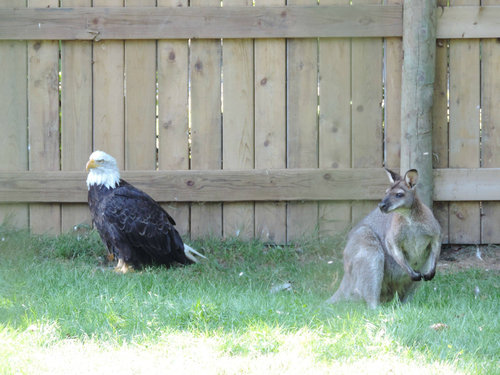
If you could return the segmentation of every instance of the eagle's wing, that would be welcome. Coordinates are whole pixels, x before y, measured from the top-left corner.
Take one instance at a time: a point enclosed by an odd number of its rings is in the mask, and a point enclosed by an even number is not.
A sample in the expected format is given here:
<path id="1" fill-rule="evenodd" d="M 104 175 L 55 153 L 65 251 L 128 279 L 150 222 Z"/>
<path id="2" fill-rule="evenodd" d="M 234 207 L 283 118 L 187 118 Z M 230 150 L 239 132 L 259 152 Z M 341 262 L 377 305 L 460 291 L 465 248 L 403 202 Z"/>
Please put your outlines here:
<path id="1" fill-rule="evenodd" d="M 117 187 L 112 197 L 107 203 L 103 213 L 108 224 L 114 228 L 113 232 L 119 232 L 119 237 L 116 247 L 123 247 L 126 252 L 130 253 L 132 263 L 149 263 L 153 262 L 168 265 L 173 262 L 190 263 L 186 258 L 182 239 L 174 227 L 175 222 L 161 206 L 148 195 L 129 184 L 124 183 Z"/>
<path id="2" fill-rule="evenodd" d="M 167 219 L 172 225 L 177 225 L 174 219 L 154 200 L 149 195 L 129 184 L 122 186 L 127 189 L 119 189 L 116 191 L 115 196 L 120 196 L 128 198 L 137 200 L 139 202 L 145 202 L 149 200 L 150 204 L 158 206 L 163 212 L 163 213 Z"/>

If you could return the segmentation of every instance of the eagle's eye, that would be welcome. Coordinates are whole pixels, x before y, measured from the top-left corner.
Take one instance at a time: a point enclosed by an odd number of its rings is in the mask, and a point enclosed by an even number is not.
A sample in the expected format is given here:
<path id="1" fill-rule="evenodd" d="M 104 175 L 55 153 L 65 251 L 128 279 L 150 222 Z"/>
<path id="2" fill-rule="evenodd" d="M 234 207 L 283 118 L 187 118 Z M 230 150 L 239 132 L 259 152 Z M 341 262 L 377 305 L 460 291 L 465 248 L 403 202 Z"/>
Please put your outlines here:
<path id="1" fill-rule="evenodd" d="M 104 161 L 104 159 L 100 159 L 95 162 L 99 163 L 103 163 Z"/>

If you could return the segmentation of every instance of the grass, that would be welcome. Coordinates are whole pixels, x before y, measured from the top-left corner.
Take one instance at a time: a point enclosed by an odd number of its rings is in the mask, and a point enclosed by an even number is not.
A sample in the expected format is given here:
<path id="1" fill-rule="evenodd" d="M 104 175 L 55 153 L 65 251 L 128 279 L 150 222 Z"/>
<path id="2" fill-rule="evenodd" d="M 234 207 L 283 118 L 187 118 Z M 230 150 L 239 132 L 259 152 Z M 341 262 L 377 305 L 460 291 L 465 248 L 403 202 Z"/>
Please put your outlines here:
<path id="1" fill-rule="evenodd" d="M 313 240 L 291 247 L 268 247 L 259 242 L 245 242 L 234 239 L 201 241 L 193 244 L 209 257 L 208 261 L 188 267 L 151 268 L 125 275 L 115 274 L 105 260 L 106 252 L 95 231 L 50 237 L 0 229 L 0 374 L 66 374 L 119 372 L 124 374 L 187 373 L 220 374 L 328 374 L 332 373 L 407 374 L 499 374 L 499 272 L 479 270 L 439 273 L 433 281 L 422 285 L 411 302 L 403 305 L 394 301 L 372 311 L 360 303 L 347 303 L 333 306 L 323 303 L 336 289 L 342 273 L 342 241 L 337 239 L 321 242 Z"/>

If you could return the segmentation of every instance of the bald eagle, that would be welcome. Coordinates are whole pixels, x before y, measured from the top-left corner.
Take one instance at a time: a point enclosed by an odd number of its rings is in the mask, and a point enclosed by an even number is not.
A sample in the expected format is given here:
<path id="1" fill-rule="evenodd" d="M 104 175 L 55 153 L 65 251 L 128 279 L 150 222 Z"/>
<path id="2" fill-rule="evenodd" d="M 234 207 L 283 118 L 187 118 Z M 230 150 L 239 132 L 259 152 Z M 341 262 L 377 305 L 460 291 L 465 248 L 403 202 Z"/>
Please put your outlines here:
<path id="1" fill-rule="evenodd" d="M 169 266 L 174 263 L 178 263 L 186 265 L 197 262 L 196 256 L 206 258 L 190 247 L 184 244 L 179 234 L 174 227 L 175 221 L 159 204 L 148 195 L 120 178 L 119 170 L 115 159 L 111 156 L 102 151 L 95 151 L 90 156 L 86 166 L 88 176 L 86 181 L 88 189 L 88 202 L 92 220 L 108 250 L 110 256 L 119 260 L 115 270 L 119 272 L 126 273 L 131 267 L 136 268 L 153 264 Z"/>

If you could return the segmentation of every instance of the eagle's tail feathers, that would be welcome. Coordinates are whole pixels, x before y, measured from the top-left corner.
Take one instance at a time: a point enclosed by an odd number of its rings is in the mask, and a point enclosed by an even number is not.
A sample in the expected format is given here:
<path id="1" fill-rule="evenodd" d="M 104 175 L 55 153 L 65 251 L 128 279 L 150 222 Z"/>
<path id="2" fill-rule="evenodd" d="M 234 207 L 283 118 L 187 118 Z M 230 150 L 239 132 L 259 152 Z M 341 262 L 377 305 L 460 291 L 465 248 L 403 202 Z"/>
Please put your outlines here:
<path id="1" fill-rule="evenodd" d="M 196 256 L 200 257 L 204 259 L 208 259 L 206 257 L 191 247 L 186 244 L 184 244 L 184 252 L 187 258 L 196 263 L 200 262 L 199 261 L 196 257 Z"/>

